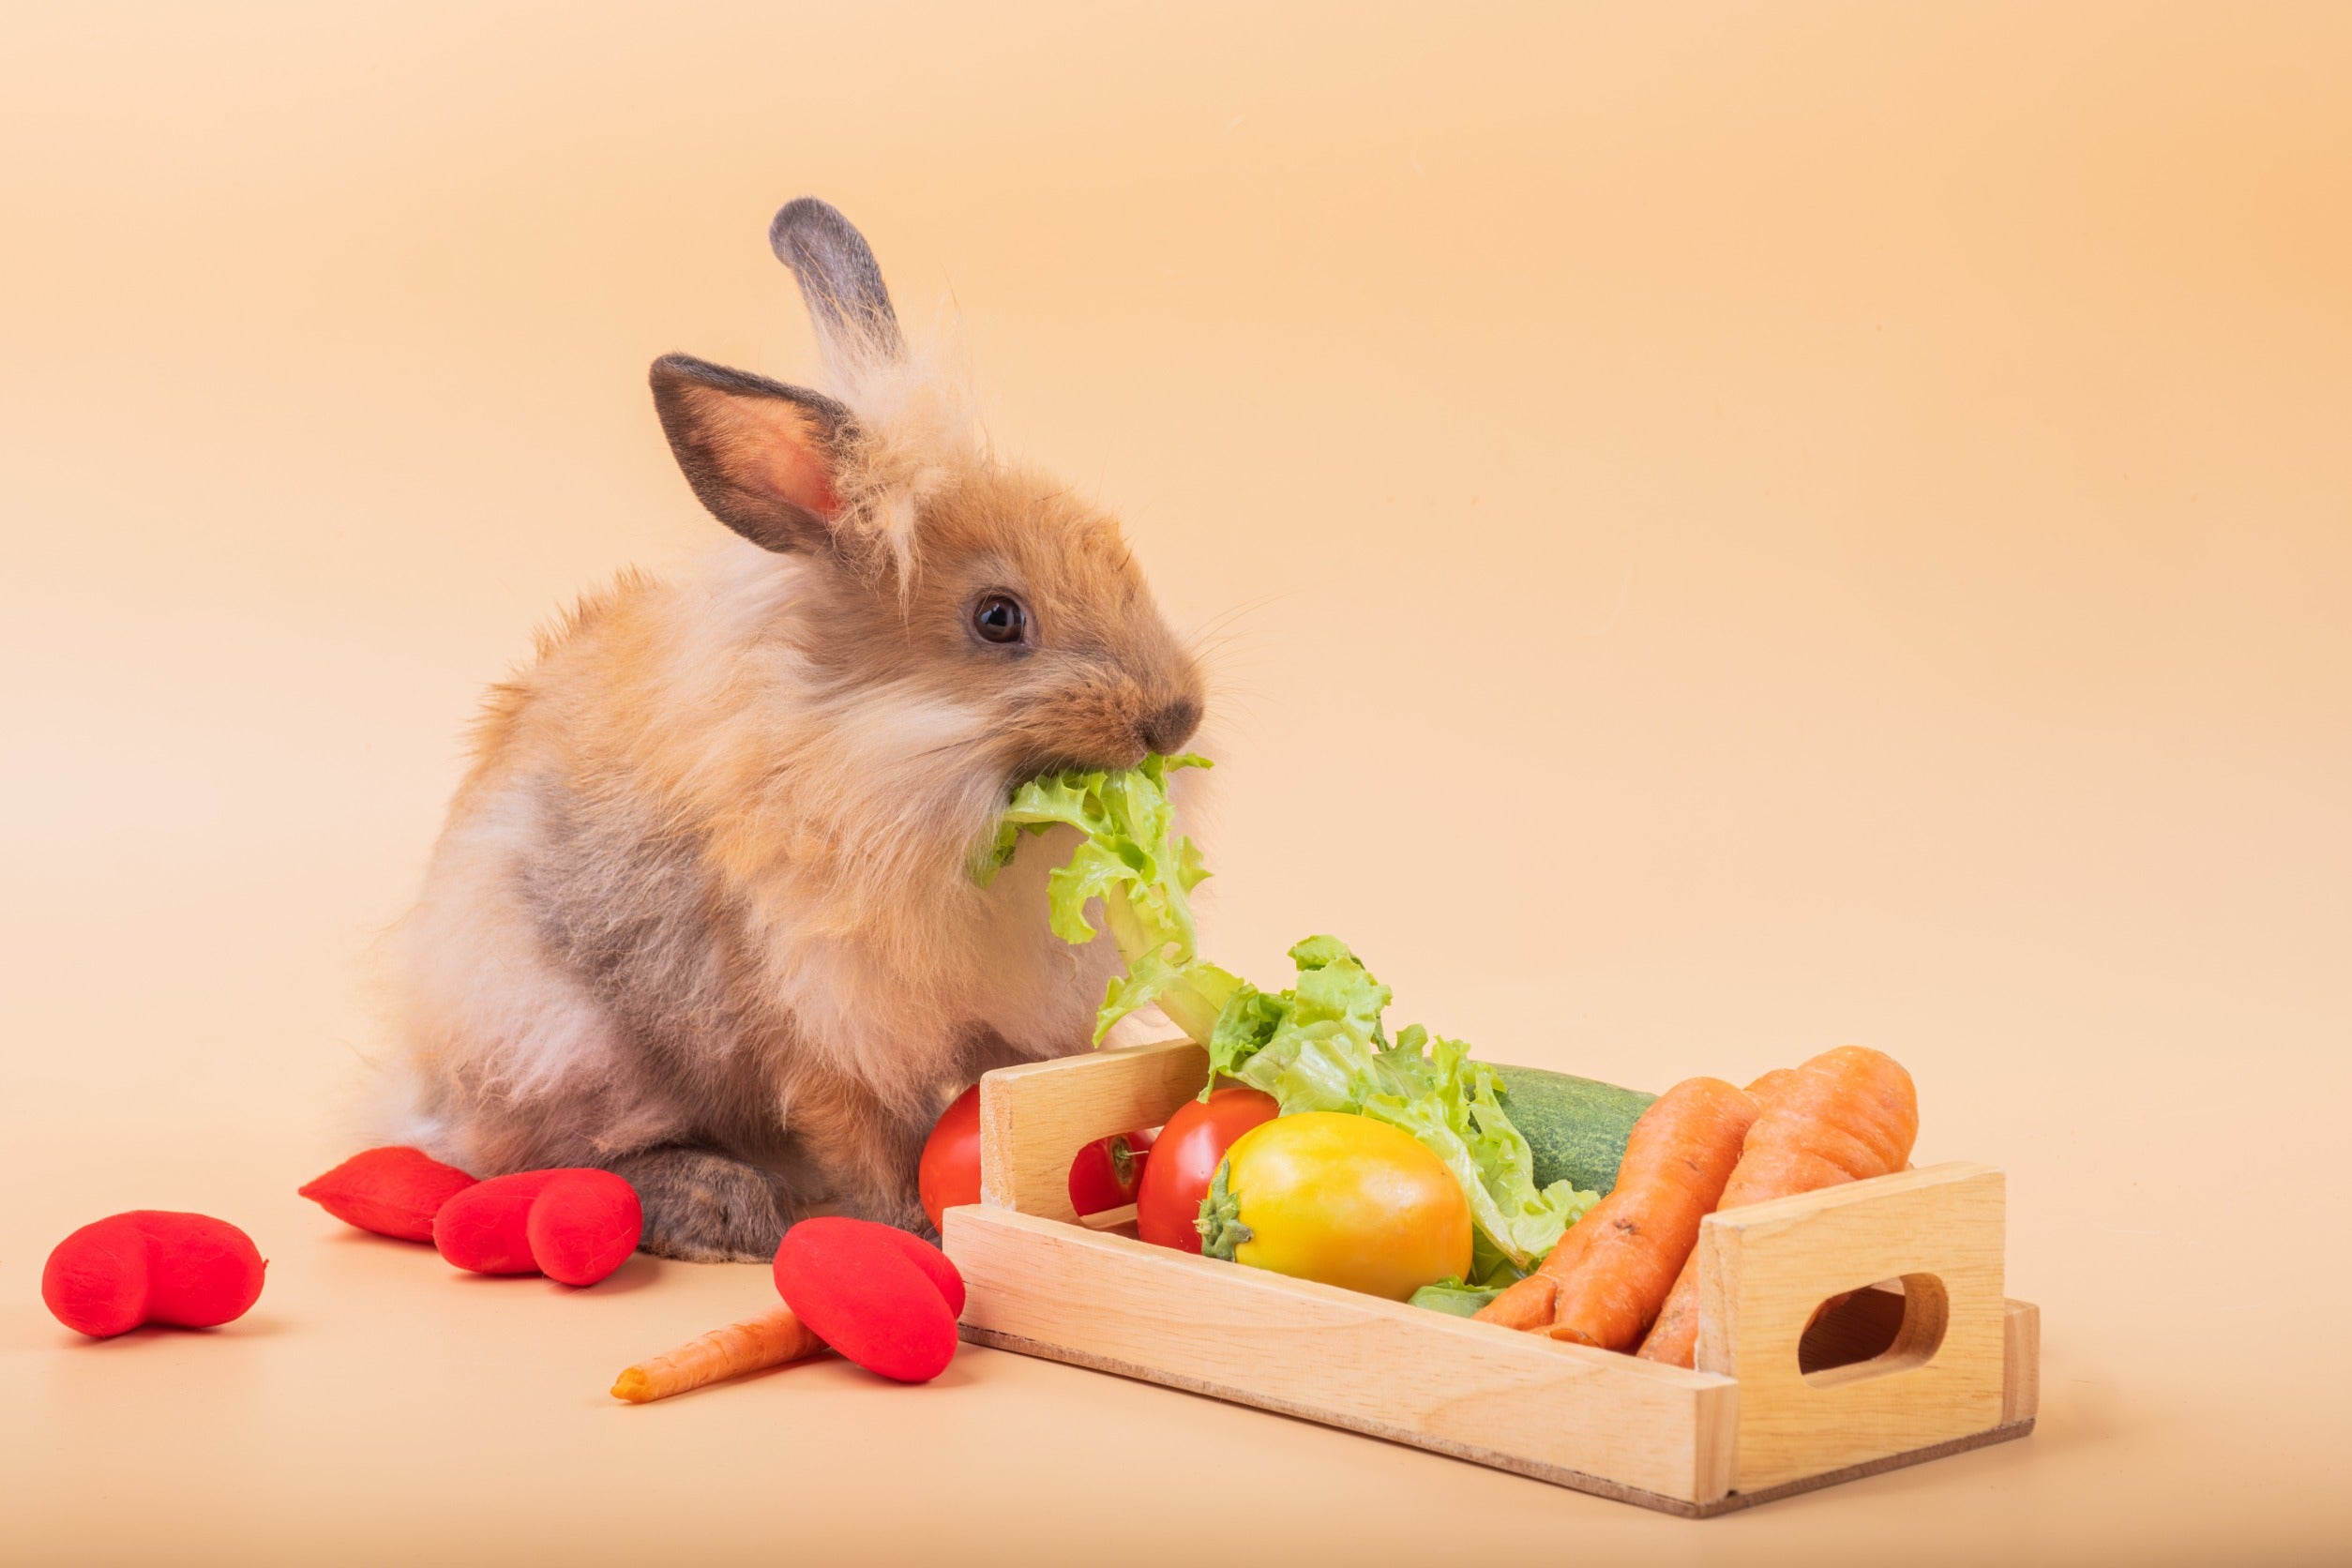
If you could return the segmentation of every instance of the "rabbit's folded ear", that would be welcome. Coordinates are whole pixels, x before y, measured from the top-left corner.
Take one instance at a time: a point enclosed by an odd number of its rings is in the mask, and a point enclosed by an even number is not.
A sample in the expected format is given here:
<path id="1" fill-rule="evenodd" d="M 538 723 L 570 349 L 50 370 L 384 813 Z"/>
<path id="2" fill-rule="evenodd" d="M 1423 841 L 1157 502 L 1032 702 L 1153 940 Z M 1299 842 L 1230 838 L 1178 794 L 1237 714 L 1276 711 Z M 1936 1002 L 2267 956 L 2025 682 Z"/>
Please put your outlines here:
<path id="1" fill-rule="evenodd" d="M 701 503 L 725 524 L 758 545 L 775 551 L 808 551 L 830 546 L 841 504 L 836 479 L 852 428 L 843 406 L 823 395 L 680 354 L 669 354 L 653 363 L 650 379 L 658 416 L 680 466 Z"/>

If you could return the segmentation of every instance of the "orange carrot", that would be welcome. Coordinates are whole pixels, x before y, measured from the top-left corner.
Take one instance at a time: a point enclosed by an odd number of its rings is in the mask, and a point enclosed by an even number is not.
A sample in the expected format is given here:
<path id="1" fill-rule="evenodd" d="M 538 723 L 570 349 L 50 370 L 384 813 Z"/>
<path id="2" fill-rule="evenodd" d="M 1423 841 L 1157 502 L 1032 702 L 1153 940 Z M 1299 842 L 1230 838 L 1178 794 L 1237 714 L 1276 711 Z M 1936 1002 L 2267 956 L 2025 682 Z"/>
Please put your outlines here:
<path id="1" fill-rule="evenodd" d="M 1634 1348 L 1657 1316 L 1696 1242 L 1702 1218 L 1713 1210 L 1741 1155 L 1743 1140 L 1759 1112 L 1746 1093 L 1720 1079 L 1700 1077 L 1677 1084 L 1646 1109 L 1632 1130 L 1614 1188 L 1573 1229 L 1589 1237 L 1580 1254 L 1560 1272 L 1550 1334 L 1556 1338 L 1618 1351 Z"/>
<path id="2" fill-rule="evenodd" d="M 1472 1316 L 1478 1320 L 1493 1322 L 1515 1329 L 1542 1331 L 1553 1320 L 1558 1281 L 1581 1255 L 1592 1233 L 1580 1222 L 1569 1228 L 1534 1274 L 1525 1276 Z"/>
<path id="3" fill-rule="evenodd" d="M 813 1356 L 827 1349 L 789 1307 L 779 1306 L 759 1316 L 710 1332 L 681 1347 L 626 1368 L 611 1390 L 615 1398 L 641 1404 L 688 1391 L 714 1381 Z"/>
<path id="4" fill-rule="evenodd" d="M 1915 1091 L 1910 1076 L 1890 1057 L 1866 1048 L 1842 1047 L 1815 1057 L 1800 1066 L 1750 1128 L 1741 1158 L 1722 1194 L 1719 1208 L 1726 1210 L 1901 1170 L 1907 1161 L 1919 1124 Z M 1696 1251 L 1694 1247 L 1640 1350 L 1640 1357 L 1688 1367 L 1694 1364 L 1698 1318 Z"/>
<path id="5" fill-rule="evenodd" d="M 1796 1068 L 1780 1067 L 1772 1069 L 1762 1075 L 1747 1086 L 1747 1093 L 1763 1108 L 1767 1108 L 1796 1077 Z M 1834 1310 L 1850 1298 L 1852 1292 L 1845 1292 L 1827 1299 L 1813 1314 L 1816 1320 Z"/>
<path id="6" fill-rule="evenodd" d="M 1505 1327 L 1521 1330 L 1542 1330 L 1552 1321 L 1558 1281 L 1539 1270 L 1515 1283 L 1473 1315 L 1477 1320 L 1499 1323 Z"/>

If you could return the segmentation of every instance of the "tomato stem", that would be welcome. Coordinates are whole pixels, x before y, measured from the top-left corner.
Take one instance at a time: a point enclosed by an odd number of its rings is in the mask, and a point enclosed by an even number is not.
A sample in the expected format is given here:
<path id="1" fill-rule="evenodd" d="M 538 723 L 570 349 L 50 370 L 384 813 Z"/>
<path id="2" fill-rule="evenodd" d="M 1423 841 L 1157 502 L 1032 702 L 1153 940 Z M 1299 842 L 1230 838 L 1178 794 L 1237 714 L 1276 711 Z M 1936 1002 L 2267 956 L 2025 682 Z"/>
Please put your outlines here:
<path id="1" fill-rule="evenodd" d="M 1202 1238 L 1202 1255 L 1230 1261 L 1236 1260 L 1237 1248 L 1254 1239 L 1254 1230 L 1239 1218 L 1239 1199 L 1229 1190 L 1229 1158 L 1220 1161 L 1201 1206 L 1196 1227 Z"/>

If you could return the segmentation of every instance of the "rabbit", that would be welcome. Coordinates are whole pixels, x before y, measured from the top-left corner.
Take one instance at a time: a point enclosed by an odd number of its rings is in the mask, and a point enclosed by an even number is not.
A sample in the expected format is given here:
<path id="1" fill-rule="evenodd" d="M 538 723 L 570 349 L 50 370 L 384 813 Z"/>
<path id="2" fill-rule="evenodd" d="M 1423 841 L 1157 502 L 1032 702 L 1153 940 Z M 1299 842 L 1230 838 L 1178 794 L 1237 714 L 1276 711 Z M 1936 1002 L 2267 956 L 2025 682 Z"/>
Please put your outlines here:
<path id="1" fill-rule="evenodd" d="M 776 214 L 769 241 L 798 281 L 822 351 L 822 391 L 669 354 L 650 369 L 655 413 L 694 495 L 735 536 L 677 581 L 629 571 L 542 634 L 535 658 L 487 696 L 463 778 L 399 941 L 396 1138 L 479 1175 L 553 1166 L 599 1166 L 630 1181 L 645 1207 L 644 1251 L 687 1260 L 766 1260 L 792 1222 L 816 1205 L 926 1232 L 914 1175 L 923 1140 L 946 1101 L 987 1068 L 1083 1050 L 1116 957 L 1110 942 L 1067 946 L 1048 929 L 1046 876 L 1075 846 L 1067 829 L 1033 840 L 985 887 L 972 869 L 1017 783 L 1062 768 L 1117 769 L 1184 746 L 1204 716 L 1199 662 L 1161 614 L 1115 520 L 1051 479 L 990 454 L 956 380 L 910 350 L 867 240 L 831 205 L 804 197 Z"/>

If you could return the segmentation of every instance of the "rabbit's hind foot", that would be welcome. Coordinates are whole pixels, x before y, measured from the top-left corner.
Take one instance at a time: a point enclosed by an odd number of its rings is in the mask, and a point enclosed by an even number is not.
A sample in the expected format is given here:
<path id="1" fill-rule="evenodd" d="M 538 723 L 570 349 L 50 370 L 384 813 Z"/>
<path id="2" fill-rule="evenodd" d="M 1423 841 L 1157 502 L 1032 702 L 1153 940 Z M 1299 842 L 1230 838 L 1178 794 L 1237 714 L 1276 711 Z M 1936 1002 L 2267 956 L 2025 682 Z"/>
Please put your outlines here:
<path id="1" fill-rule="evenodd" d="M 694 1262 L 768 1262 L 773 1259 L 785 1230 L 794 1216 L 792 1205 L 777 1177 L 749 1164 L 704 1150 L 667 1145 L 611 1161 L 609 1168 L 630 1183 L 641 1201 L 645 1219 L 641 1249 L 655 1256 Z"/>

